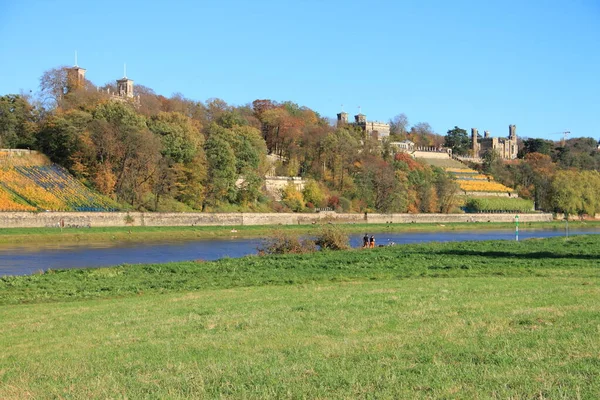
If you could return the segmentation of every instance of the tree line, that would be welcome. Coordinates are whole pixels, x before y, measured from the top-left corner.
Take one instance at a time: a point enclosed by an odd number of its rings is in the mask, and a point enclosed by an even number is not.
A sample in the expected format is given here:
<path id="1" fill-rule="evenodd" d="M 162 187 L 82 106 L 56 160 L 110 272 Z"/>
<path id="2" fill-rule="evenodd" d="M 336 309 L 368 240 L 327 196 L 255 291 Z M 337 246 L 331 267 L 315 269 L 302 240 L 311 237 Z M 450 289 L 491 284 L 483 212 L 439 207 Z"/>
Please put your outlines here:
<path id="1" fill-rule="evenodd" d="M 289 101 L 279 102 L 263 98 L 242 106 L 230 105 L 218 98 L 202 102 L 189 99 L 180 94 L 165 97 L 144 86 L 135 86 L 140 101 L 117 101 L 107 94 L 108 84 L 99 89 L 87 81 L 75 88 L 69 83 L 67 69 L 63 67 L 47 71 L 42 77 L 38 97 L 8 94 L 0 97 L 0 146 L 7 148 L 30 148 L 43 152 L 90 187 L 131 209 L 158 211 L 302 211 L 325 206 L 349 212 L 452 212 L 460 204 L 457 184 L 447 172 L 392 150 L 388 142 L 409 139 L 419 146 L 440 147 L 446 138 L 435 133 L 428 123 L 420 123 L 410 126 L 404 113 L 390 120 L 391 136 L 384 142 L 365 135 L 361 129 L 353 125 L 335 126 L 327 119 L 311 109 Z M 539 152 L 531 150 L 519 164 L 506 165 L 493 156 L 483 167 L 500 181 L 518 189 L 523 198 L 535 198 L 539 208 L 549 210 L 563 207 L 545 179 L 553 181 L 554 175 L 547 175 L 530 161 Z M 283 190 L 282 201 L 276 201 L 266 192 L 264 182 L 267 175 L 302 176 L 307 182 L 303 191 L 290 184 Z M 556 161 L 548 156 L 557 170 L 582 167 L 578 152 L 563 150 Z"/>

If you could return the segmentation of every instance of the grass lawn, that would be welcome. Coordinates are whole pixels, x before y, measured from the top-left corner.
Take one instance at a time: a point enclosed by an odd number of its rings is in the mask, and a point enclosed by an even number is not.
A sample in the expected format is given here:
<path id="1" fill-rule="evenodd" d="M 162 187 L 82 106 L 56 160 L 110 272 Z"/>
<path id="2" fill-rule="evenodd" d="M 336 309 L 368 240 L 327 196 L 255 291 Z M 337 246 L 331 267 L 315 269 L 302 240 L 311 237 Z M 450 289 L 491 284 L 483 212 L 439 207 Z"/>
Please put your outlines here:
<path id="1" fill-rule="evenodd" d="M 0 398 L 154 398 L 328 398 L 600 399 L 600 235 L 586 236 L 510 242 L 449 243 L 406 246 L 298 256 L 252 257 L 201 263 L 125 266 L 87 270 L 67 270 L 37 275 L 0 279 Z"/>

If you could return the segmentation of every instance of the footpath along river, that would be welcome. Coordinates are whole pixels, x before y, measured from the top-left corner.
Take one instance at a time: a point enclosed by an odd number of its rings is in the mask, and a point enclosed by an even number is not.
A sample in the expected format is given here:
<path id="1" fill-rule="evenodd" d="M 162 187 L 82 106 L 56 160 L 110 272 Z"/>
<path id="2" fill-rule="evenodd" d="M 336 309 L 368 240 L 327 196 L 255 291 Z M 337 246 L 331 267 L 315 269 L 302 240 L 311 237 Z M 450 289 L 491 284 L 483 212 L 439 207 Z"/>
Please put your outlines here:
<path id="1" fill-rule="evenodd" d="M 13 275 L 28 275 L 40 270 L 55 269 L 97 267 L 125 264 L 156 263 L 197 260 L 213 260 L 226 257 L 236 258 L 257 253 L 257 249 L 262 243 L 261 239 L 240 239 L 234 237 L 227 239 L 171 242 L 165 241 L 150 243 L 129 243 L 77 246 L 70 246 L 65 244 L 21 247 L 0 248 L 0 276 Z M 515 230 L 476 230 L 468 231 L 388 233 L 366 232 L 375 236 L 377 245 L 435 242 L 482 240 L 515 240 Z M 565 236 L 566 231 L 553 229 L 531 229 L 519 231 L 519 240 L 560 236 Z M 569 235 L 586 234 L 600 234 L 600 228 L 570 230 Z M 353 247 L 361 247 L 364 234 L 350 235 L 350 242 Z"/>

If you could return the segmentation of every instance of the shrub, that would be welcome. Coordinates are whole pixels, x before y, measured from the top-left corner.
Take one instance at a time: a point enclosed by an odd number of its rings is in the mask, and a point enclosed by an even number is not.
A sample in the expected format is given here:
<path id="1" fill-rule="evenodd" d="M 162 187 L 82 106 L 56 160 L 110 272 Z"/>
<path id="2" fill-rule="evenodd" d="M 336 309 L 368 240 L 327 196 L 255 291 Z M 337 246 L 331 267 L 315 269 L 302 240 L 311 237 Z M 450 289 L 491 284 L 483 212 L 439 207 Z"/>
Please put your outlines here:
<path id="1" fill-rule="evenodd" d="M 316 251 L 316 246 L 314 241 L 309 239 L 300 239 L 298 236 L 290 234 L 280 230 L 275 230 L 268 239 L 264 240 L 260 247 L 257 249 L 260 255 L 271 254 L 297 254 L 310 253 Z"/>
<path id="2" fill-rule="evenodd" d="M 304 200 L 307 204 L 311 203 L 315 206 L 308 208 L 313 208 L 316 206 L 321 207 L 325 200 L 325 197 L 318 183 L 313 180 L 309 180 L 305 185 L 304 189 L 303 189 L 302 193 Z"/>
<path id="3" fill-rule="evenodd" d="M 352 207 L 352 201 L 344 197 L 340 197 L 339 200 L 339 205 L 343 212 L 348 212 L 350 211 Z"/>
<path id="4" fill-rule="evenodd" d="M 340 230 L 337 226 L 333 225 L 326 225 L 321 227 L 319 232 L 317 235 L 315 242 L 321 249 L 336 250 L 344 250 L 350 248 L 348 235 L 344 232 Z"/>
<path id="5" fill-rule="evenodd" d="M 338 207 L 340 202 L 340 198 L 337 196 L 334 195 L 330 196 L 327 202 L 327 206 L 335 209 L 336 208 Z"/>
<path id="6" fill-rule="evenodd" d="M 302 193 L 298 191 L 295 185 L 290 181 L 282 191 L 282 203 L 293 211 L 298 212 L 302 211 L 304 207 L 304 203 Z"/>

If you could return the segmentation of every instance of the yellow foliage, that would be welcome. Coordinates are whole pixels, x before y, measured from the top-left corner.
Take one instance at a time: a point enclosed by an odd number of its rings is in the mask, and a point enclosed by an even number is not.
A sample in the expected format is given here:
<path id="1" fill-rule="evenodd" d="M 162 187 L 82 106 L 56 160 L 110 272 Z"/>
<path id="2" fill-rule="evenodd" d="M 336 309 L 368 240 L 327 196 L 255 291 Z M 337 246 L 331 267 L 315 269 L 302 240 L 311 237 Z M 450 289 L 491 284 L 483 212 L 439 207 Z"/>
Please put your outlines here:
<path id="1" fill-rule="evenodd" d="M 458 180 L 461 190 L 469 192 L 514 192 L 514 190 L 506 186 L 496 182 L 490 182 L 482 180 Z"/>

